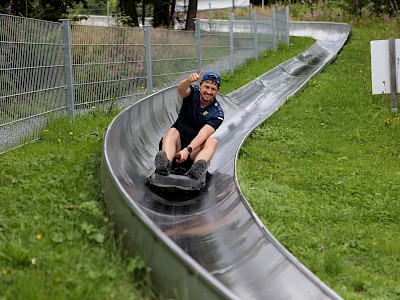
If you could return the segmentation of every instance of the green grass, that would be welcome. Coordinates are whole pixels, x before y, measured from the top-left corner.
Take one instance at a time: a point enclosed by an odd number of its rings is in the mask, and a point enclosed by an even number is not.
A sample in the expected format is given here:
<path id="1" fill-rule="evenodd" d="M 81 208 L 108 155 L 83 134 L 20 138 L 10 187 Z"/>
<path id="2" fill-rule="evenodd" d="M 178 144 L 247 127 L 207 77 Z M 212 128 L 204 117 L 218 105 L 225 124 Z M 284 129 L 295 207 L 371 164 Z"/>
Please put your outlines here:
<path id="1" fill-rule="evenodd" d="M 386 39 L 395 34 L 391 27 L 381 23 L 368 22 L 354 25 L 350 39 L 336 59 L 325 71 L 312 79 L 307 87 L 301 94 L 288 100 L 280 110 L 254 131 L 241 149 L 238 164 L 239 181 L 246 197 L 257 214 L 269 230 L 303 263 L 325 282 L 346 299 L 400 299 L 400 199 L 400 120 L 398 114 L 390 113 L 390 95 L 371 95 L 370 40 Z"/>
<path id="2" fill-rule="evenodd" d="M 99 170 L 102 148 L 103 134 L 116 112 L 98 112 L 91 116 L 78 116 L 73 124 L 67 120 L 59 120 L 44 131 L 40 142 L 31 144 L 1 156 L 0 167 L 0 299 L 77 299 L 153 299 L 151 289 L 145 275 L 146 265 L 138 258 L 125 258 L 121 249 L 119 238 L 114 236 L 112 223 L 106 215 L 100 189 L 100 175 Z"/>
<path id="3" fill-rule="evenodd" d="M 274 115 L 254 131 L 241 150 L 238 164 L 240 184 L 252 206 L 267 227 L 295 256 L 346 299 L 400 299 L 399 270 L 399 147 L 400 120 L 397 115 L 390 113 L 390 96 L 371 96 L 369 43 L 370 39 L 385 39 L 394 34 L 389 25 L 370 21 L 354 24 L 352 36 L 335 61 L 321 74 L 315 77 L 301 94 L 292 98 Z M 100 189 L 100 163 L 103 135 L 108 125 L 117 112 L 101 112 L 96 110 L 92 116 L 77 116 L 75 122 L 60 120 L 49 126 L 41 140 L 0 156 L 0 299 L 156 299 L 150 283 L 146 279 L 145 266 L 141 258 L 126 258 L 118 238 L 114 236 L 112 221 L 107 217 Z M 222 93 L 227 94 L 310 46 L 313 42 L 304 38 L 291 38 L 291 46 L 281 48 L 278 53 L 269 52 L 257 62 L 251 61 L 233 75 L 223 75 Z"/>
<path id="4" fill-rule="evenodd" d="M 0 161 L 0 300 L 11 299 L 15 300 L 38 299 L 157 299 L 151 287 L 151 283 L 146 280 L 146 267 L 140 258 L 126 258 L 118 238 L 114 236 L 113 223 L 108 219 L 101 193 L 100 165 L 103 136 L 108 125 L 118 112 L 94 109 L 91 115 L 84 116 L 78 115 L 73 123 L 63 118 L 50 125 L 41 135 L 41 140 L 2 155 Z M 240 72 L 240 76 L 225 76 L 226 82 L 224 86 L 232 89 L 244 84 L 242 80 L 251 75 L 260 75 L 270 68 L 292 57 L 313 44 L 311 39 L 293 38 L 293 45 L 280 48 L 279 53 L 269 52 L 258 62 L 250 61 Z"/>

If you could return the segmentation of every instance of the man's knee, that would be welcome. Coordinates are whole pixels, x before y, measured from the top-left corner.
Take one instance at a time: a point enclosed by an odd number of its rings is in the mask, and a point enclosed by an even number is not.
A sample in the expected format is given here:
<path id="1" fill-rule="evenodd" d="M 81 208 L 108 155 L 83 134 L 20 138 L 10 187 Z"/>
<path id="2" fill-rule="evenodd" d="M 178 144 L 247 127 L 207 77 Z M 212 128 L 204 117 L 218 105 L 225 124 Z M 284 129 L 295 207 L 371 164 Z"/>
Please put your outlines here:
<path id="1" fill-rule="evenodd" d="M 205 147 L 210 148 L 216 149 L 218 144 L 218 140 L 215 138 L 211 137 L 207 139 L 205 145 Z"/>
<path id="2" fill-rule="evenodd" d="M 174 127 L 170 128 L 164 135 L 164 138 L 173 138 L 175 139 L 179 137 L 179 131 L 175 128 Z"/>

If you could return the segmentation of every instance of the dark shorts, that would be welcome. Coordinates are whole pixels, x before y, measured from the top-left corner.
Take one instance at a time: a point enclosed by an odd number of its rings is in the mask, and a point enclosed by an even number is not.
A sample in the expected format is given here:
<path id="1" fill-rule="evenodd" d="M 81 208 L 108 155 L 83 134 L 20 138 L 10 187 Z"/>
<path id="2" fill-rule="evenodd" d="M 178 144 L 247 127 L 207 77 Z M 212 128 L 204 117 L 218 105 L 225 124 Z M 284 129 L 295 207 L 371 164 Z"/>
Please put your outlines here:
<path id="1" fill-rule="evenodd" d="M 189 133 L 182 129 L 182 126 L 177 122 L 175 122 L 172 127 L 178 130 L 180 135 L 181 149 L 182 149 L 188 146 L 190 143 L 197 135 L 195 132 Z"/>
<path id="2" fill-rule="evenodd" d="M 185 172 L 190 169 L 190 168 L 193 163 L 193 161 L 191 157 L 188 157 L 190 158 L 183 163 L 179 164 L 178 164 L 175 159 L 172 162 L 172 166 L 170 167 L 174 170 L 175 169 L 174 173 L 179 173 L 179 169 L 178 172 L 176 172 L 178 168 L 182 169 L 181 172 Z M 159 150 L 162 150 L 162 143 L 163 139 L 162 137 L 159 143 Z M 190 141 L 186 144 L 187 145 L 181 148 L 181 149 L 185 148 L 188 144 L 189 146 Z M 182 144 L 182 141 L 181 142 Z"/>
<path id="3" fill-rule="evenodd" d="M 178 130 L 180 134 L 181 149 L 183 149 L 189 145 L 190 143 L 194 138 L 193 136 L 193 138 L 185 136 L 185 134 L 178 128 L 174 126 L 171 126 L 174 128 Z M 162 137 L 159 143 L 159 150 L 163 149 L 162 148 L 162 143 L 163 139 Z"/>

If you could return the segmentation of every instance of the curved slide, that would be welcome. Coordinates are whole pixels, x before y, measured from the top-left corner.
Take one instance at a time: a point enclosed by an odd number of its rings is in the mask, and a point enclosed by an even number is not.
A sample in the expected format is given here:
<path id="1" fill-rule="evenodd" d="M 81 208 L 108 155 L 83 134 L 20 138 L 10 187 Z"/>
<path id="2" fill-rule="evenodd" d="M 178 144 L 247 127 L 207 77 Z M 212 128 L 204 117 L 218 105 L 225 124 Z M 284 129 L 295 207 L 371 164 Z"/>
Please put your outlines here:
<path id="1" fill-rule="evenodd" d="M 160 138 L 176 119 L 181 101 L 177 94 L 176 87 L 166 89 L 148 97 L 121 112 L 111 123 L 105 136 L 102 163 L 102 186 L 108 211 L 115 222 L 117 232 L 123 235 L 124 246 L 130 254 L 140 255 L 147 263 L 151 280 L 164 296 L 177 299 L 342 299 L 304 266 L 277 241 L 261 222 L 244 197 L 236 178 L 236 160 L 240 146 L 252 130 L 279 108 L 288 97 L 300 91 L 311 77 L 319 72 L 334 59 L 346 41 L 351 29 L 350 25 L 339 23 L 314 23 L 292 22 L 290 26 L 290 35 L 311 37 L 318 40 L 313 46 L 299 55 L 273 69 L 227 96 L 218 95 L 225 112 L 225 121 L 215 134 L 219 141 L 219 145 L 208 169 L 211 175 L 205 190 L 196 196 L 177 199 L 157 195 L 146 187 L 146 179 L 154 169 L 154 160 Z"/>

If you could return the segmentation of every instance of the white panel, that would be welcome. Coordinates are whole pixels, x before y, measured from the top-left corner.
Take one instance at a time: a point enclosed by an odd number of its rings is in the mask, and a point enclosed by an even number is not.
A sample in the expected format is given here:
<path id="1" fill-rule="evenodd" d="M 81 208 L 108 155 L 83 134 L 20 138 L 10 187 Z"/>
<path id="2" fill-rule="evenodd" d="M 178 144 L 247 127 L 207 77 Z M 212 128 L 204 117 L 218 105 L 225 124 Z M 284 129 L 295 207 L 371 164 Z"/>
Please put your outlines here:
<path id="1" fill-rule="evenodd" d="M 378 41 L 371 41 L 371 61 L 372 83 L 372 94 L 385 94 L 391 92 L 390 83 L 389 55 L 389 44 L 388 40 L 380 40 Z M 400 80 L 399 76 L 400 64 L 400 40 L 396 38 L 395 42 L 396 54 L 396 67 L 397 87 L 397 91 L 400 91 Z"/>

